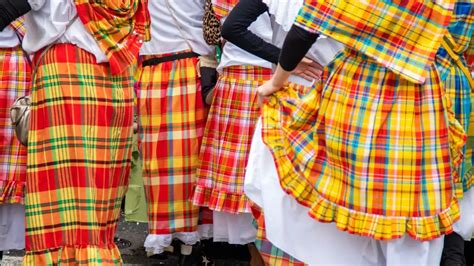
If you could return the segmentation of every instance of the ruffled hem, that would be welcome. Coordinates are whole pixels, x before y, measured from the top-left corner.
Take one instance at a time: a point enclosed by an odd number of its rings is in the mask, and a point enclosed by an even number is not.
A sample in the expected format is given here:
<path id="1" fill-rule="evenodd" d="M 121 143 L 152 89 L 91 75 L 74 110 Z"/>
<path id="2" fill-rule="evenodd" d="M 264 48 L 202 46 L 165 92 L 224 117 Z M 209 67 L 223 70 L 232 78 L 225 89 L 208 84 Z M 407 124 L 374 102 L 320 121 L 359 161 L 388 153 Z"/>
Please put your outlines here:
<path id="1" fill-rule="evenodd" d="M 296 103 L 288 102 L 284 103 L 282 101 L 299 99 L 293 84 L 288 88 L 281 90 L 269 97 L 262 109 L 262 139 L 266 146 L 269 147 L 274 159 L 279 177 L 280 184 L 283 190 L 297 200 L 298 203 L 308 208 L 318 199 L 318 194 L 314 187 L 304 176 L 300 169 L 295 167 L 291 158 L 296 158 L 294 150 L 286 147 L 292 147 L 289 139 L 284 137 L 283 126 L 279 123 L 285 123 L 285 125 L 293 130 L 310 130 L 307 126 L 296 122 L 290 125 L 286 121 L 282 121 L 280 112 L 288 111 L 286 104 L 293 105 L 305 105 L 305 102 Z M 319 87 L 310 92 L 312 95 L 308 95 L 305 100 L 309 102 L 312 106 L 312 115 L 316 115 L 318 111 L 321 96 Z M 310 109 L 309 106 L 299 109 Z M 284 171 L 284 169 L 292 169 L 289 171 Z"/>
<path id="2" fill-rule="evenodd" d="M 16 204 L 18 203 L 23 204 L 24 200 L 25 182 L 11 181 L 0 181 L 0 204 Z"/>
<path id="3" fill-rule="evenodd" d="M 449 126 L 449 132 L 448 136 L 450 151 L 452 174 L 454 185 L 454 195 L 458 200 L 463 198 L 465 190 L 464 187 L 464 179 L 459 172 L 462 166 L 464 158 L 463 149 L 467 141 L 467 135 L 459 121 L 455 118 L 455 114 L 452 108 L 452 104 L 448 96 L 444 96 L 446 103 L 446 107 Z"/>
<path id="4" fill-rule="evenodd" d="M 66 246 L 37 251 L 27 251 L 23 261 L 23 265 L 121 265 L 123 264 L 119 250 L 115 244 L 108 245 L 110 246 L 103 247 L 91 245 L 83 246 Z"/>
<path id="5" fill-rule="evenodd" d="M 148 253 L 159 254 L 163 253 L 165 248 L 171 246 L 173 239 L 177 239 L 181 241 L 187 245 L 193 245 L 197 243 L 202 238 L 198 232 L 176 232 L 178 233 L 160 235 L 154 234 L 149 234 L 146 239 L 144 245 L 145 248 Z"/>
<path id="6" fill-rule="evenodd" d="M 338 229 L 354 234 L 372 238 L 378 240 L 390 240 L 403 237 L 406 233 L 416 240 L 425 241 L 429 241 L 452 232 L 454 223 L 460 219 L 460 211 L 458 201 L 454 199 L 449 208 L 433 216 L 425 217 L 390 217 L 359 212 L 337 205 L 325 199 L 320 196 L 310 209 L 309 213 L 312 218 L 324 223 L 335 222 Z"/>
<path id="7" fill-rule="evenodd" d="M 309 130 L 314 125 L 305 125 L 298 121 L 290 121 L 291 125 L 286 121 L 281 121 L 281 112 L 292 112 L 279 101 L 286 95 L 282 94 L 275 97 L 270 97 L 268 101 L 264 106 L 262 120 L 262 133 L 263 141 L 271 150 L 280 180 L 280 184 L 283 190 L 297 200 L 299 204 L 310 208 L 309 215 L 316 220 L 327 223 L 334 222 L 339 229 L 350 233 L 368 237 L 378 240 L 387 240 L 399 238 L 408 233 L 412 238 L 424 241 L 433 239 L 453 231 L 453 224 L 461 217 L 458 202 L 458 197 L 462 197 L 462 186 L 456 184 L 460 179 L 456 170 L 463 161 L 463 147 L 467 139 L 465 132 L 454 116 L 448 102 L 447 107 L 447 114 L 449 126 L 449 143 L 454 184 L 453 191 L 453 197 L 449 207 L 436 215 L 427 217 L 390 217 L 355 211 L 326 200 L 317 192 L 310 180 L 305 179 L 302 169 L 295 165 L 292 158 L 296 158 L 289 138 L 285 138 L 285 133 L 283 128 L 288 127 L 293 131 L 299 131 Z M 316 115 L 319 108 L 320 94 L 313 92 L 312 100 L 308 102 L 309 96 L 304 101 L 312 105 L 305 108 L 298 108 L 299 110 L 311 108 L 312 112 L 305 113 L 308 122 L 310 116 Z"/>
<path id="8" fill-rule="evenodd" d="M 251 210 L 249 200 L 244 194 L 237 194 L 229 193 L 215 189 L 208 188 L 197 185 L 194 187 L 193 202 L 194 205 L 207 207 L 214 211 L 218 211 L 231 213 L 235 214 L 240 213 L 251 213 Z"/>

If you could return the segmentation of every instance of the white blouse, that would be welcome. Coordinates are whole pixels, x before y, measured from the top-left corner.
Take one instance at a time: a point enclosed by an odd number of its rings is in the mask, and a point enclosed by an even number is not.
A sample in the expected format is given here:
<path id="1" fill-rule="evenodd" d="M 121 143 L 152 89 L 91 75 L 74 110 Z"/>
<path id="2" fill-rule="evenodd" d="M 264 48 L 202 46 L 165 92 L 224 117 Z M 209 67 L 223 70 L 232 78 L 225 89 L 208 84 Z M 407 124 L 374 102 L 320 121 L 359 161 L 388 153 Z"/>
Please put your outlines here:
<path id="1" fill-rule="evenodd" d="M 0 33 L 0 48 L 9 48 L 14 47 L 19 45 L 19 40 L 16 34 L 12 28 L 8 27 L 7 27 L 2 31 Z"/>
<path id="2" fill-rule="evenodd" d="M 141 55 L 156 55 L 179 52 L 191 49 L 196 53 L 203 55 L 210 55 L 214 54 L 214 47 L 207 45 L 203 38 L 202 22 L 204 13 L 205 0 L 169 0 L 170 7 L 174 17 L 172 16 L 165 0 L 149 0 L 148 6 L 151 18 L 151 40 L 143 45 L 140 52 Z M 179 31 L 178 24 L 181 29 L 182 33 Z M 188 46 L 186 40 L 190 41 Z"/>
<path id="3" fill-rule="evenodd" d="M 67 26 L 77 13 L 75 5 L 72 0 L 28 0 L 29 4 L 31 5 L 32 9 L 26 16 L 25 26 L 27 31 L 23 43 L 23 47 L 28 53 L 33 53 L 41 49 L 58 40 L 58 43 L 68 43 L 76 45 L 80 48 L 92 53 L 96 57 L 97 63 L 107 62 L 108 60 L 105 54 L 100 48 L 98 44 L 93 37 L 87 30 L 79 18 L 76 19 L 70 27 L 66 30 Z"/>
<path id="4" fill-rule="evenodd" d="M 271 68 L 273 64 L 261 58 L 251 54 L 239 48 L 230 42 L 226 42 L 224 46 L 223 52 L 220 63 L 218 67 L 218 71 L 221 72 L 223 68 L 233 66 L 240 66 L 244 65 L 257 66 L 267 68 Z M 270 17 L 268 13 L 264 13 L 254 22 L 250 25 L 249 30 L 267 42 L 272 42 L 272 30 Z M 225 18 L 220 21 L 224 24 Z"/>

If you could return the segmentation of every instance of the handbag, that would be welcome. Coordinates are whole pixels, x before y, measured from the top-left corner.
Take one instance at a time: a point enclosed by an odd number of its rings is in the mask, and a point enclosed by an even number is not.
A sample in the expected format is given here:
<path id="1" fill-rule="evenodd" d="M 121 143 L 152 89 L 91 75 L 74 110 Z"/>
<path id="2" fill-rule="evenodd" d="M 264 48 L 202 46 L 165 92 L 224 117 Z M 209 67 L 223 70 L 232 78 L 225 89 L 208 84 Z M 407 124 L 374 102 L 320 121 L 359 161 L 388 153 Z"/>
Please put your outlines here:
<path id="1" fill-rule="evenodd" d="M 203 35 L 204 39 L 208 45 L 214 45 L 221 46 L 221 24 L 213 9 L 212 0 L 206 0 L 205 5 L 203 20 Z"/>
<path id="2" fill-rule="evenodd" d="M 28 140 L 28 135 L 30 123 L 31 102 L 31 98 L 28 94 L 27 96 L 22 96 L 15 100 L 13 104 L 10 108 L 10 118 L 11 122 L 14 127 L 15 134 L 17 138 L 22 145 L 27 146 Z M 57 42 L 62 36 L 61 34 L 58 39 L 46 47 L 41 53 L 33 69 L 31 81 L 33 85 L 36 77 L 37 70 L 45 55 Z M 76 20 L 79 17 L 76 15 L 67 25 L 64 32 L 66 32 L 69 28 Z M 20 38 L 20 47 L 22 41 Z M 28 60 L 30 63 L 31 65 L 31 60 Z M 25 55 L 28 54 L 24 51 Z"/>

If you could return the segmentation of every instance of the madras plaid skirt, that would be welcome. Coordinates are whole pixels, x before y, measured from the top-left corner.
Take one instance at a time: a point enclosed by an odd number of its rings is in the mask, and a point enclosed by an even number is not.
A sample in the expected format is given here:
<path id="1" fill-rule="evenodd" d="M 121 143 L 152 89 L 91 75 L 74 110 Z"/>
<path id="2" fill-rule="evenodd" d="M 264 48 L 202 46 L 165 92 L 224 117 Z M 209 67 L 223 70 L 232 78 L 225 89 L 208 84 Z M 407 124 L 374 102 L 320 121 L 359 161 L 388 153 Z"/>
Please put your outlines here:
<path id="1" fill-rule="evenodd" d="M 456 120 L 435 68 L 430 70 L 425 84 L 418 85 L 404 79 L 365 56 L 353 51 L 345 50 L 329 65 L 323 77 L 324 87 L 316 88 L 306 96 L 298 106 L 286 105 L 275 97 L 270 98 L 263 111 L 263 139 L 272 151 L 281 181 L 286 184 L 285 190 L 302 203 L 310 207 L 310 215 L 320 222 L 335 222 L 340 230 L 381 240 L 387 240 L 402 237 L 407 233 L 418 240 L 429 240 L 451 232 L 453 223 L 459 219 L 459 206 L 454 194 L 452 170 L 462 162 L 462 149 L 466 137 L 462 127 Z"/>
<path id="2" fill-rule="evenodd" d="M 71 44 L 58 44 L 47 52 L 38 70 L 32 94 L 31 124 L 29 134 L 28 153 L 27 186 L 25 203 L 26 211 L 26 254 L 24 261 L 25 265 L 117 265 L 122 263 L 120 253 L 114 242 L 114 236 L 119 218 L 122 200 L 125 193 L 130 172 L 130 164 L 132 140 L 133 105 L 133 77 L 126 72 L 121 76 L 112 76 L 108 64 L 96 64 L 95 56 Z"/>
<path id="3" fill-rule="evenodd" d="M 209 113 L 200 154 L 200 162 L 197 173 L 198 179 L 194 190 L 193 201 L 195 205 L 208 207 L 212 210 L 233 213 L 251 212 L 248 199 L 244 194 L 243 188 L 245 171 L 255 126 L 260 115 L 260 109 L 256 91 L 257 87 L 270 78 L 271 70 L 259 67 L 249 66 L 233 66 L 224 69 L 215 88 L 215 97 Z"/>
<path id="4" fill-rule="evenodd" d="M 14 128 L 11 123 L 9 110 L 14 101 L 19 97 L 30 94 L 30 82 L 31 68 L 20 46 L 13 48 L 0 48 L 0 134 L 1 138 L 0 143 L 0 204 L 5 203 L 23 203 L 26 175 L 26 159 L 27 161 L 26 147 L 22 146 L 17 139 L 14 132 Z"/>
<path id="5" fill-rule="evenodd" d="M 144 67 L 140 71 L 138 90 L 141 127 L 141 142 L 143 161 L 143 176 L 148 205 L 149 235 L 167 235 L 182 232 L 197 232 L 199 213 L 199 207 L 193 205 L 190 201 L 191 195 L 196 178 L 196 172 L 200 146 L 204 129 L 206 113 L 202 100 L 200 83 L 197 73 L 198 58 L 187 58 Z M 157 56 L 146 56 L 142 59 L 146 60 Z M 160 55 L 164 57 L 169 55 Z"/>

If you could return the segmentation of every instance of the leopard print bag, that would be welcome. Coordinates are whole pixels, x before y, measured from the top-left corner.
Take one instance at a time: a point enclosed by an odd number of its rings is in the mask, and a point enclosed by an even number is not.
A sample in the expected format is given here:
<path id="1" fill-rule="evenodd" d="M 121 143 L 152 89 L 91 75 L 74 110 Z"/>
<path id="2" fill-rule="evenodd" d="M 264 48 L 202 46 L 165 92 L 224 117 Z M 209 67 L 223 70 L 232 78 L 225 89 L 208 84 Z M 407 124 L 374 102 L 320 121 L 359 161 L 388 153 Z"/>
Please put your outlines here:
<path id="1" fill-rule="evenodd" d="M 203 20 L 203 35 L 204 39 L 208 45 L 220 45 L 221 43 L 221 24 L 213 9 L 212 1 L 210 0 L 206 0 L 205 6 L 205 10 Z"/>

